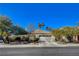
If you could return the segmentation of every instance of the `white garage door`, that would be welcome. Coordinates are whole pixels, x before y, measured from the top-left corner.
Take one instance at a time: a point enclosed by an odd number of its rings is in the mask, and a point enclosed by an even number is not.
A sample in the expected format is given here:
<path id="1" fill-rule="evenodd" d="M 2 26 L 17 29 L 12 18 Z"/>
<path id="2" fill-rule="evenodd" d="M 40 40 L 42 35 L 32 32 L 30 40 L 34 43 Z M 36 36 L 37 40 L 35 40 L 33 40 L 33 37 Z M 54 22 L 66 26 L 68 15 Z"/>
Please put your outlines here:
<path id="1" fill-rule="evenodd" d="M 51 41 L 51 37 L 40 37 L 40 41 L 49 42 Z"/>

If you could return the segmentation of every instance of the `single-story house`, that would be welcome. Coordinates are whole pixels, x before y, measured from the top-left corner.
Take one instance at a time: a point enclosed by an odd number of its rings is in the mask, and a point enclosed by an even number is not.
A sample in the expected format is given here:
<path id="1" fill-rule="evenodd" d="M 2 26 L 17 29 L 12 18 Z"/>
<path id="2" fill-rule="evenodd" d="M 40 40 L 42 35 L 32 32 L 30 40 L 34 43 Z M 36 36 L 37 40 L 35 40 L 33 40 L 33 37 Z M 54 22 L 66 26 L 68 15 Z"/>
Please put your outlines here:
<path id="1" fill-rule="evenodd" d="M 55 38 L 52 34 L 53 33 L 42 30 L 38 30 L 40 29 L 33 31 L 31 34 L 35 35 L 35 37 L 40 39 L 40 41 L 51 42 L 52 42 L 56 39 Z"/>

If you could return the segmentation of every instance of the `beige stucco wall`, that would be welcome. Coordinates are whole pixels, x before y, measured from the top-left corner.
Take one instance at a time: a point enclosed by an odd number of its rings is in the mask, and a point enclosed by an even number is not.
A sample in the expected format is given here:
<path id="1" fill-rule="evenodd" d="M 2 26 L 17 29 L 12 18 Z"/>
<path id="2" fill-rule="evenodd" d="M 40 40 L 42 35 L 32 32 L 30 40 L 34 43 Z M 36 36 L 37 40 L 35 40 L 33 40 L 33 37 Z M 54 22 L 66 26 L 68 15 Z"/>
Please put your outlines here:
<path id="1" fill-rule="evenodd" d="M 78 36 L 76 34 L 74 37 L 73 35 L 73 40 L 74 42 L 78 42 Z"/>

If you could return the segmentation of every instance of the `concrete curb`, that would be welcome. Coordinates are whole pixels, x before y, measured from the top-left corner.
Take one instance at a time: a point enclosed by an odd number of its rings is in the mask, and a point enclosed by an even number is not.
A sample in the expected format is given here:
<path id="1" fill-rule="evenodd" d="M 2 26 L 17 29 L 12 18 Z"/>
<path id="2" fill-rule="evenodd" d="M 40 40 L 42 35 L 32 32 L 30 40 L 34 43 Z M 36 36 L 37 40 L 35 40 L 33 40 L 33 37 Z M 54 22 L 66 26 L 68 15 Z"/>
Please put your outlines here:
<path id="1" fill-rule="evenodd" d="M 79 47 L 79 46 L 73 46 L 61 45 L 0 45 L 0 48 L 25 48 L 29 47 L 27 48 L 32 47 Z"/>
<path id="2" fill-rule="evenodd" d="M 18 44 L 14 45 L 8 44 L 0 43 L 0 48 L 23 48 L 36 47 L 79 47 L 79 44 L 58 44 L 55 42 L 48 44 L 32 44 L 34 43 L 28 44 L 20 44 L 16 45 Z"/>

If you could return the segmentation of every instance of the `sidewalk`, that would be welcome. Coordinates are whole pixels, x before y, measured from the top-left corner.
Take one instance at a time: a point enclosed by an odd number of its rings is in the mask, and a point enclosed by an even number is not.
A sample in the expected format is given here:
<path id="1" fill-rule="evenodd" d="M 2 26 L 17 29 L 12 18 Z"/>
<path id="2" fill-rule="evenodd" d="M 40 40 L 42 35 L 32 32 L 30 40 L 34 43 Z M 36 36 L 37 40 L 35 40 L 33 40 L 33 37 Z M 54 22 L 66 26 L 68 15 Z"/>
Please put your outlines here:
<path id="1" fill-rule="evenodd" d="M 13 45 L 9 44 L 0 44 L 0 48 L 19 48 L 32 47 L 52 47 L 50 46 L 55 47 L 55 45 L 43 44 L 37 44 L 31 43 L 29 44 L 17 44 Z"/>
<path id="2" fill-rule="evenodd" d="M 59 47 L 79 47 L 79 43 L 71 43 L 63 44 L 59 44 L 55 42 L 53 42 L 53 44 Z"/>
<path id="3" fill-rule="evenodd" d="M 67 43 L 69 44 L 58 44 L 55 42 L 51 43 L 39 43 L 33 44 L 35 43 L 25 44 L 13 44 L 15 45 L 8 44 L 0 43 L 0 48 L 19 48 L 32 47 L 79 47 L 79 44 Z"/>

